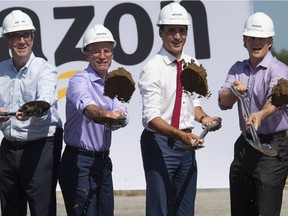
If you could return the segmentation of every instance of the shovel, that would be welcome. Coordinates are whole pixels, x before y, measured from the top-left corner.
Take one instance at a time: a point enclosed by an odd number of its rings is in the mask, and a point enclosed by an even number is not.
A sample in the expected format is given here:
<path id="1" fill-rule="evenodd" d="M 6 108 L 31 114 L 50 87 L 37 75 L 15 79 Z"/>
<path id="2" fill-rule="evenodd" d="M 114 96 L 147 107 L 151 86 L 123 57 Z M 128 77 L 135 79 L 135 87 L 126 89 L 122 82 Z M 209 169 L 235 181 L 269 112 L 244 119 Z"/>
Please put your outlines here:
<path id="1" fill-rule="evenodd" d="M 50 109 L 50 105 L 48 102 L 42 101 L 31 101 L 24 104 L 19 108 L 17 112 L 9 112 L 0 112 L 0 116 L 15 116 L 18 111 L 19 112 L 23 112 L 26 116 L 40 116 L 42 115 Z"/>
<path id="2" fill-rule="evenodd" d="M 212 125 L 208 126 L 203 126 L 204 129 L 203 130 L 199 136 L 200 139 L 204 138 L 207 134 L 209 131 L 213 131 L 217 130 L 221 127 L 221 123 L 219 121 L 215 121 Z M 189 151 L 197 150 L 204 147 L 203 145 L 199 145 L 199 141 L 198 140 L 190 146 L 186 146 L 178 147 L 174 148 L 175 150 L 184 152 Z"/>
<path id="3" fill-rule="evenodd" d="M 275 156 L 277 155 L 277 151 L 270 146 L 272 145 L 264 143 L 262 145 L 261 143 L 255 128 L 253 122 L 252 122 L 249 127 L 250 132 L 252 136 L 252 140 L 245 137 L 247 141 L 252 147 L 261 152 L 269 156 Z M 237 96 L 241 103 L 244 110 L 244 118 L 248 118 L 250 116 L 250 112 L 248 108 L 248 106 L 243 95 L 238 92 L 238 91 L 232 83 L 231 88 L 232 92 Z"/>

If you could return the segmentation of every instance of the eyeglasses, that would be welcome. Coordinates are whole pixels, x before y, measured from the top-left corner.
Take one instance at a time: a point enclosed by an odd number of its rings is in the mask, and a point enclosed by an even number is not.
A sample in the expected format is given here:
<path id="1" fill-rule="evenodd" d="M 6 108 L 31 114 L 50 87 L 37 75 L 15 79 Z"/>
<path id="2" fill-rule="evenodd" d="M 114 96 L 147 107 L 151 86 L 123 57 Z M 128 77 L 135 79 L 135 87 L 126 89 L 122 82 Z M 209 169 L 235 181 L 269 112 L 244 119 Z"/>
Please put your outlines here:
<path id="1" fill-rule="evenodd" d="M 26 33 L 22 34 L 14 34 L 8 35 L 8 36 L 7 38 L 11 39 L 15 42 L 17 42 L 21 40 L 22 37 L 26 42 L 27 42 L 31 41 L 34 35 L 32 34 L 34 33 Z"/>
<path id="2" fill-rule="evenodd" d="M 96 57 L 100 57 L 103 52 L 105 56 L 106 57 L 108 58 L 112 56 L 113 52 L 113 50 L 109 49 L 105 49 L 101 50 L 86 50 L 91 53 Z"/>

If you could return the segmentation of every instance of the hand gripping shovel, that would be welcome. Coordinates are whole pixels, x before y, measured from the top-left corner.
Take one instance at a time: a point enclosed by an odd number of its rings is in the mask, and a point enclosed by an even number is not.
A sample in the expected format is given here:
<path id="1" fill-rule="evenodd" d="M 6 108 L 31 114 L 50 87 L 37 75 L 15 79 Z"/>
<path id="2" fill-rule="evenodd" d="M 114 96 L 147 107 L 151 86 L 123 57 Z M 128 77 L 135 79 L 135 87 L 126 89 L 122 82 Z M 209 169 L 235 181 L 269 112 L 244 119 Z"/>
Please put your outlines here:
<path id="1" fill-rule="evenodd" d="M 269 156 L 275 156 L 277 155 L 277 151 L 270 146 L 272 145 L 264 143 L 262 145 L 261 143 L 255 128 L 253 122 L 252 122 L 249 127 L 250 132 L 252 136 L 252 140 L 245 137 L 247 141 L 252 147 L 265 154 Z M 231 88 L 232 92 L 237 96 L 241 103 L 244 110 L 244 118 L 248 118 L 250 116 L 250 112 L 248 108 L 248 106 L 243 95 L 238 92 L 238 91 L 232 83 Z"/>
<path id="2" fill-rule="evenodd" d="M 209 131 L 212 131 L 217 130 L 221 127 L 221 123 L 219 121 L 215 121 L 212 125 L 208 126 L 203 126 L 204 129 L 203 130 L 199 136 L 200 139 L 204 138 Z M 175 150 L 184 152 L 189 151 L 197 150 L 204 147 L 203 145 L 199 145 L 199 141 L 197 141 L 190 146 L 188 146 L 176 147 Z"/>
<path id="3" fill-rule="evenodd" d="M 19 112 L 23 112 L 26 116 L 40 116 L 42 115 L 50 109 L 50 105 L 48 102 L 42 101 L 31 101 L 24 104 L 19 108 L 17 112 L 9 112 L 0 112 L 0 116 L 15 116 L 18 111 Z"/>

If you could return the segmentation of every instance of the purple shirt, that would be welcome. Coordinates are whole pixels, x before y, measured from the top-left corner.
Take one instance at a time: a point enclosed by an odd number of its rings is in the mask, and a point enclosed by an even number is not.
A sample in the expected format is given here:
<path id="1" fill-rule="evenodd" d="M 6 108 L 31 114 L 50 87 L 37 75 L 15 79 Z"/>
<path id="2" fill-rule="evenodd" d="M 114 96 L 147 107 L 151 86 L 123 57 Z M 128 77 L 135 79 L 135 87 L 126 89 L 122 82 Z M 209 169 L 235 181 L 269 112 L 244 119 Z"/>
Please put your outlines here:
<path id="1" fill-rule="evenodd" d="M 278 60 L 269 52 L 264 58 L 257 66 L 254 70 L 252 68 L 248 60 L 245 60 L 241 62 L 236 62 L 230 69 L 224 85 L 220 88 L 219 95 L 223 90 L 230 89 L 231 84 L 236 80 L 240 81 L 248 86 L 248 91 L 246 95 L 246 101 L 251 113 L 260 111 L 268 99 L 271 95 L 272 89 L 277 83 L 280 78 L 288 79 L 288 67 L 283 63 Z M 268 134 L 277 132 L 285 130 L 288 130 L 288 107 L 283 105 L 276 113 L 262 121 L 261 125 L 258 129 L 258 134 Z M 246 128 L 242 110 L 241 104 L 238 100 L 238 108 L 240 127 L 241 131 L 246 131 Z M 219 102 L 219 107 L 223 110 L 230 109 L 233 107 L 224 107 Z"/>
<path id="2" fill-rule="evenodd" d="M 103 95 L 104 89 L 104 82 L 93 69 L 89 65 L 86 70 L 76 73 L 69 81 L 66 97 L 66 122 L 64 126 L 64 140 L 66 144 L 79 148 L 95 151 L 108 151 L 111 145 L 111 130 L 103 125 L 95 123 L 94 121 L 87 118 L 83 115 L 84 110 L 88 105 L 93 104 L 109 111 L 112 111 L 121 109 L 125 111 L 127 118 L 125 124 L 126 126 L 128 122 L 128 113 L 122 102 L 117 99 L 111 99 L 108 97 Z"/>

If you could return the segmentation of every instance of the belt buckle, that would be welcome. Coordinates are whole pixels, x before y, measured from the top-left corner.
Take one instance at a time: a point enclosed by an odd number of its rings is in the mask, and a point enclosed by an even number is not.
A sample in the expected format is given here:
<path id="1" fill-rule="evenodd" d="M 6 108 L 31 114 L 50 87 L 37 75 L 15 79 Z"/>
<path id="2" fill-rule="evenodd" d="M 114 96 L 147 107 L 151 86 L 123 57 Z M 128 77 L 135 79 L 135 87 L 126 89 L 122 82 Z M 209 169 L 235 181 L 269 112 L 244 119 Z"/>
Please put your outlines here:
<path id="1" fill-rule="evenodd" d="M 91 151 L 91 156 L 94 158 L 99 158 L 104 159 L 105 157 L 105 153 L 100 152 L 102 153 L 100 153 L 95 151 Z"/>
<path id="2" fill-rule="evenodd" d="M 94 151 L 91 151 L 91 157 L 95 157 L 96 155 Z M 87 153 L 89 153 L 88 150 Z"/>
<path id="3" fill-rule="evenodd" d="M 99 158 L 103 160 L 107 158 L 107 153 L 105 152 L 98 152 L 92 151 L 91 154 L 91 156 L 95 158 Z"/>
<path id="4" fill-rule="evenodd" d="M 109 149 L 108 151 L 102 153 L 102 159 L 104 159 L 108 158 L 108 157 L 110 153 Z"/>

